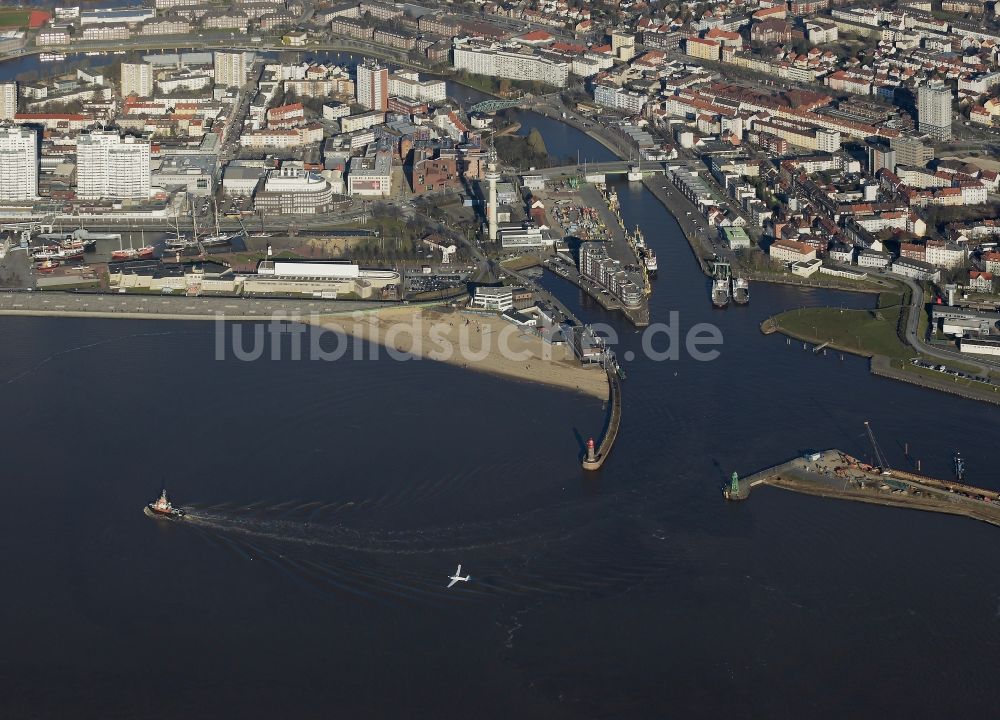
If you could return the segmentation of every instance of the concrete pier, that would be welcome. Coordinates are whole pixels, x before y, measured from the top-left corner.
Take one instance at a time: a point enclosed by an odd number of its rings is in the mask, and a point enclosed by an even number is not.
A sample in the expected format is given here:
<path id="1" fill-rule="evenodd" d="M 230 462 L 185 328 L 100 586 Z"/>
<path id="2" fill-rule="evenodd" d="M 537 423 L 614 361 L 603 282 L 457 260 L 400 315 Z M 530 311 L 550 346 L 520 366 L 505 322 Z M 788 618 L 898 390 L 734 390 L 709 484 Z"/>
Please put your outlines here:
<path id="1" fill-rule="evenodd" d="M 621 420 L 621 388 L 619 376 L 609 367 L 607 371 L 609 386 L 609 402 L 610 412 L 607 425 L 596 451 L 592 453 L 588 447 L 588 455 L 583 460 L 582 465 L 585 470 L 595 470 L 600 469 L 609 454 L 618 434 Z"/>
<path id="2" fill-rule="evenodd" d="M 963 516 L 1000 526 L 1000 492 L 896 470 L 883 474 L 877 469 L 841 451 L 835 449 L 809 456 L 797 458 L 737 480 L 724 492 L 728 500 L 745 500 L 753 488 L 763 485 L 819 496 Z"/>

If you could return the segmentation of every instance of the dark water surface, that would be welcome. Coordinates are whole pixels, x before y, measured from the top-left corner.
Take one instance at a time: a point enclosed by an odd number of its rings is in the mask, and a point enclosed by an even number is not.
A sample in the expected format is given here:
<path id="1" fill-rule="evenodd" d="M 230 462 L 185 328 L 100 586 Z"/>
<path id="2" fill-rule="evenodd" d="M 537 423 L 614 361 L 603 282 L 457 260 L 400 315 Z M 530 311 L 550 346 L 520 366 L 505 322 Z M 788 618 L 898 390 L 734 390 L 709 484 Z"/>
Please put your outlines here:
<path id="1" fill-rule="evenodd" d="M 671 216 L 639 186 L 618 185 L 625 219 L 640 224 L 661 263 L 651 310 L 656 321 L 676 310 L 682 334 L 697 323 L 714 322 L 725 337 L 718 360 L 653 362 L 643 358 L 640 335 L 551 275 L 544 282 L 591 321 L 606 321 L 620 336 L 619 355 L 630 350 L 621 437 L 602 472 L 586 475 L 578 465 L 581 443 L 604 423 L 600 401 L 425 362 L 371 361 L 215 360 L 214 324 L 199 323 L 0 318 L 4 503 L 0 504 L 0 572 L 5 589 L 0 628 L 0 718 L 352 717 L 617 718 L 705 717 L 992 717 L 1000 640 L 1000 578 L 993 553 L 999 530 L 971 520 L 813 498 L 764 487 L 743 504 L 725 504 L 719 490 L 732 471 L 750 472 L 815 447 L 867 454 L 862 422 L 869 419 L 894 465 L 908 467 L 903 443 L 928 473 L 949 477 L 951 452 L 962 450 L 972 483 L 998 488 L 992 443 L 1000 427 L 996 408 L 870 377 L 865 361 L 832 353 L 819 357 L 757 328 L 773 312 L 802 305 L 871 306 L 867 296 L 754 284 L 750 307 L 712 311 L 705 280 Z M 185 523 L 153 522 L 140 512 L 164 482 L 192 517 Z M 474 579 L 447 592 L 443 586 L 459 561 Z M 585 142 L 572 134 L 564 147 L 548 134 L 549 149 L 567 154 Z"/>
<path id="2" fill-rule="evenodd" d="M 713 321 L 725 336 L 715 362 L 629 362 L 622 435 L 606 467 L 595 476 L 582 473 L 577 460 L 581 439 L 599 430 L 604 412 L 596 400 L 420 361 L 216 361 L 212 324 L 9 318 L 0 320 L 6 456 L 0 570 L 6 581 L 0 715 L 131 717 L 288 716 L 441 717 L 464 703 L 482 717 L 842 716 L 984 714 L 991 708 L 1000 614 L 1000 579 L 992 567 L 997 529 L 970 520 L 758 490 L 746 504 L 726 504 L 718 491 L 731 470 L 749 472 L 813 447 L 865 454 L 862 420 L 871 420 L 893 462 L 904 467 L 903 442 L 928 472 L 948 477 L 952 450 L 964 451 L 972 482 L 997 486 L 988 443 L 1000 424 L 993 408 L 870 377 L 861 359 L 816 356 L 756 328 L 773 311 L 802 304 L 872 302 L 863 296 L 754 284 L 751 306 L 714 312 L 689 249 L 663 209 L 641 190 L 620 186 L 625 218 L 642 225 L 662 264 L 653 298 L 654 318 L 678 309 L 682 328 Z M 139 512 L 164 481 L 193 517 L 183 524 L 154 523 Z M 593 308 L 581 309 L 588 318 L 608 321 L 621 332 L 620 352 L 639 348 L 640 334 Z M 460 561 L 474 582 L 445 592 L 446 577 Z M 549 276 L 545 282 L 579 306 L 578 292 Z"/>

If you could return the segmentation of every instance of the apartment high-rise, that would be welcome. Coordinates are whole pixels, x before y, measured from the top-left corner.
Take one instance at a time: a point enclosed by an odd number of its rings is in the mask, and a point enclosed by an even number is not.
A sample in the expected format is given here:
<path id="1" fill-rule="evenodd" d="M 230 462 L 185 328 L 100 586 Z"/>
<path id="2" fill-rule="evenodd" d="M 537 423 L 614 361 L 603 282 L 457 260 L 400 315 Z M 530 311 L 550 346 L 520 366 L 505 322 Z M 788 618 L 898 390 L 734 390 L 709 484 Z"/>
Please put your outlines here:
<path id="1" fill-rule="evenodd" d="M 121 94 L 123 98 L 133 95 L 140 97 L 150 97 L 153 93 L 153 78 L 152 65 L 148 63 L 121 63 Z"/>
<path id="2" fill-rule="evenodd" d="M 919 138 L 906 135 L 900 135 L 890 140 L 890 147 L 896 153 L 895 161 L 897 165 L 908 165 L 924 167 L 934 158 L 933 148 L 926 144 Z"/>
<path id="3" fill-rule="evenodd" d="M 114 129 L 80 134 L 77 144 L 77 196 L 84 199 L 110 198 L 119 199 L 148 199 L 150 190 L 150 141 L 128 136 L 122 138 Z"/>
<path id="4" fill-rule="evenodd" d="M 356 91 L 357 103 L 371 110 L 386 111 L 388 106 L 388 91 L 389 83 L 388 68 L 369 60 L 358 66 L 357 71 Z"/>
<path id="5" fill-rule="evenodd" d="M 241 52 L 215 52 L 213 57 L 214 61 L 214 79 L 216 85 L 226 87 L 241 87 L 246 80 L 247 71 L 245 54 Z"/>
<path id="6" fill-rule="evenodd" d="M 0 121 L 9 120 L 13 120 L 17 111 L 18 95 L 18 88 L 16 82 L 9 82 L 0 84 Z"/>
<path id="7" fill-rule="evenodd" d="M 37 198 L 38 172 L 38 141 L 37 132 L 31 128 L 19 126 L 0 126 L 0 201 L 11 201 L 30 200 Z"/>
<path id="8" fill-rule="evenodd" d="M 937 140 L 946 141 L 952 139 L 952 94 L 949 87 L 940 82 L 933 82 L 918 88 L 918 123 L 920 132 L 925 133 Z"/>

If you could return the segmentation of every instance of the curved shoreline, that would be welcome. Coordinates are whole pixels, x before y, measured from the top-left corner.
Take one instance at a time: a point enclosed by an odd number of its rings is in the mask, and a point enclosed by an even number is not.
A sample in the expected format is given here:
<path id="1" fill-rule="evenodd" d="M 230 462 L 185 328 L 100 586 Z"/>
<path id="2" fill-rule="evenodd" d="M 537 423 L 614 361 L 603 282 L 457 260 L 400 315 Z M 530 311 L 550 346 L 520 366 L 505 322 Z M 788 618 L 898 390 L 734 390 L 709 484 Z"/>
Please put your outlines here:
<path id="1" fill-rule="evenodd" d="M 53 318 L 214 322 L 220 325 L 234 323 L 302 323 L 379 346 L 392 356 L 407 360 L 427 359 L 514 380 L 534 383 L 582 394 L 605 401 L 611 389 L 597 368 L 583 366 L 575 357 L 569 345 L 549 346 L 541 337 L 521 329 L 497 316 L 476 316 L 463 324 L 457 320 L 467 318 L 437 302 L 402 305 L 350 303 L 349 307 L 329 307 L 330 302 L 286 301 L 264 306 L 257 312 L 233 308 L 247 302 L 232 298 L 163 298 L 145 295 L 98 296 L 67 293 L 59 295 L 47 293 L 0 294 L 0 316 Z M 88 309 L 66 307 L 74 300 L 117 304 L 118 309 L 112 307 Z M 24 304 L 49 304 L 53 307 L 9 307 L 15 299 Z M 172 307 L 162 310 L 151 307 L 151 301 L 167 301 Z M 195 311 L 187 311 L 190 306 L 210 302 Z M 444 345 L 453 350 L 449 355 L 439 351 Z"/>

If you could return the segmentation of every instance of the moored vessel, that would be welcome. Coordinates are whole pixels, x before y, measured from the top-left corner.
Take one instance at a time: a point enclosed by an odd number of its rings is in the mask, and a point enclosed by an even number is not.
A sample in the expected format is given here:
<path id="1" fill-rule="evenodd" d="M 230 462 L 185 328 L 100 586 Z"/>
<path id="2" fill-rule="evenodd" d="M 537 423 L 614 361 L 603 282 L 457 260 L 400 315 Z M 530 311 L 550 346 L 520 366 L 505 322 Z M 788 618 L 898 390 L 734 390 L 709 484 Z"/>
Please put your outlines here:
<path id="1" fill-rule="evenodd" d="M 32 259 L 36 261 L 54 260 L 55 261 L 63 261 L 77 260 L 82 258 L 84 254 L 84 247 L 66 248 L 56 245 L 47 245 L 32 250 Z"/>
<path id="2" fill-rule="evenodd" d="M 732 280 L 732 297 L 735 303 L 739 305 L 744 305 L 748 304 L 750 300 L 749 285 L 748 279 L 735 277 Z"/>
<path id="3" fill-rule="evenodd" d="M 183 510 L 174 507 L 169 500 L 165 489 L 163 489 L 159 498 L 155 501 L 146 505 L 144 509 L 144 513 L 151 517 L 159 517 L 171 519 L 177 519 L 182 517 L 186 514 Z"/>
<path id="4" fill-rule="evenodd" d="M 138 251 L 133 248 L 126 248 L 115 251 L 113 251 L 111 255 L 111 260 L 115 262 L 119 262 L 131 260 L 138 258 Z"/>
<path id="5" fill-rule="evenodd" d="M 140 259 L 147 259 L 153 257 L 154 251 L 154 247 L 150 245 L 144 245 L 139 248 L 134 248 L 131 239 L 129 240 L 130 244 L 128 248 L 123 247 L 119 237 L 119 250 L 111 252 L 111 261 L 116 262 L 126 261 Z M 144 234 L 141 230 L 142 238 L 141 242 L 144 242 Z"/>
<path id="6" fill-rule="evenodd" d="M 717 278 L 713 282 L 711 296 L 713 306 L 717 308 L 723 308 L 727 307 L 730 301 L 730 289 L 728 279 Z"/>
<path id="7" fill-rule="evenodd" d="M 213 208 L 215 228 L 215 234 L 207 235 L 196 239 L 204 247 L 211 247 L 227 245 L 239 237 L 240 233 L 224 233 L 220 230 L 217 205 L 213 199 Z"/>

